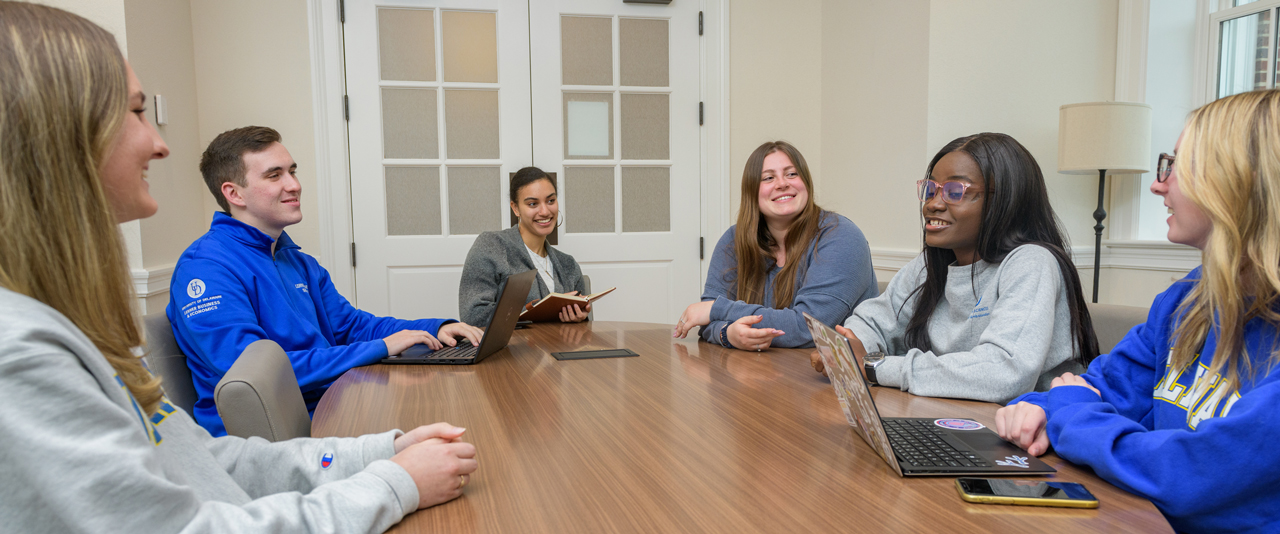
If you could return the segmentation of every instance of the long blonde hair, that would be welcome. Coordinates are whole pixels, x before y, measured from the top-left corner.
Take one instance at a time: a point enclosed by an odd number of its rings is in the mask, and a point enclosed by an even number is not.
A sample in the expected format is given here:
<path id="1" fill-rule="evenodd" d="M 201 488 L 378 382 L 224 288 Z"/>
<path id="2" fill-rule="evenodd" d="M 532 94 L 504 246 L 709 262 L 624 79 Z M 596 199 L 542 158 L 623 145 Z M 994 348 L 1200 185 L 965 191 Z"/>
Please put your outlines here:
<path id="1" fill-rule="evenodd" d="M 805 274 L 803 259 L 809 247 L 818 237 L 824 211 L 815 203 L 812 178 L 805 159 L 795 147 L 786 141 L 774 141 L 762 144 L 750 155 L 744 167 L 739 213 L 735 231 L 735 253 L 737 264 L 724 276 L 736 278 L 736 300 L 782 309 L 791 307 L 797 290 L 797 277 L 803 278 Z M 780 152 L 788 156 L 801 178 L 808 192 L 806 205 L 789 225 L 785 240 L 785 244 L 776 243 L 761 214 L 758 200 L 764 160 L 769 154 Z M 762 302 L 770 263 L 774 261 L 773 248 L 784 244 L 788 260 L 774 279 L 773 303 Z"/>
<path id="2" fill-rule="evenodd" d="M 1246 351 L 1244 335 L 1245 323 L 1257 317 L 1280 327 L 1280 315 L 1276 309 L 1280 296 L 1280 89 L 1242 93 L 1221 99 L 1193 111 L 1184 130 L 1179 157 L 1175 161 L 1178 187 L 1213 223 L 1202 254 L 1201 279 L 1180 305 L 1171 356 L 1174 367 L 1181 370 L 1195 361 L 1210 330 L 1217 329 L 1218 337 L 1210 371 L 1226 377 L 1232 390 L 1238 390 L 1242 374 L 1252 380 L 1260 370 L 1254 368 Z M 1280 352 L 1271 346 L 1266 370 L 1280 361 Z"/>
<path id="3" fill-rule="evenodd" d="M 151 414 L 162 397 L 159 380 L 151 375 L 131 349 L 143 341 L 130 304 L 134 298 L 119 229 L 101 183 L 100 170 L 126 117 L 128 92 L 126 65 L 113 36 L 92 22 L 59 9 L 24 3 L 0 1 L 0 99 L 0 285 L 43 302 L 65 316 L 97 346 L 136 399 Z"/>

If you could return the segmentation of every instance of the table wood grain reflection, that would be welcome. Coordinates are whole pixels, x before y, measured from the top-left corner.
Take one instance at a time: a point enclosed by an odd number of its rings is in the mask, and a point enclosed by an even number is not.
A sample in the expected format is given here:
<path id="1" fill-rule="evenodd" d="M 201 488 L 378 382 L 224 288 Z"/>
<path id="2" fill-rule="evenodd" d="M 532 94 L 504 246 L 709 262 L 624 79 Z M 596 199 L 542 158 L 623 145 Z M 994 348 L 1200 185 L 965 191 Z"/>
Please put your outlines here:
<path id="1" fill-rule="evenodd" d="M 810 368 L 808 350 L 734 351 L 694 340 L 672 340 L 670 325 L 590 322 L 570 325 L 543 323 L 515 333 L 509 348 L 474 366 L 370 366 L 350 370 L 329 389 L 314 414 L 314 436 L 350 436 L 443 421 L 468 428 L 465 439 L 477 445 L 480 467 L 460 499 L 408 516 L 396 532 L 791 532 L 815 531 L 918 532 L 992 532 L 1171 531 L 1155 506 L 1049 454 L 1044 459 L 1060 471 L 1052 479 L 1084 483 L 1101 501 L 1097 511 L 968 504 L 957 497 L 952 477 L 901 479 L 847 426 L 829 382 Z M 992 426 L 995 404 L 917 397 L 889 388 L 872 388 L 883 416 L 968 417 Z M 557 362 L 550 351 L 632 348 L 640 357 Z"/>

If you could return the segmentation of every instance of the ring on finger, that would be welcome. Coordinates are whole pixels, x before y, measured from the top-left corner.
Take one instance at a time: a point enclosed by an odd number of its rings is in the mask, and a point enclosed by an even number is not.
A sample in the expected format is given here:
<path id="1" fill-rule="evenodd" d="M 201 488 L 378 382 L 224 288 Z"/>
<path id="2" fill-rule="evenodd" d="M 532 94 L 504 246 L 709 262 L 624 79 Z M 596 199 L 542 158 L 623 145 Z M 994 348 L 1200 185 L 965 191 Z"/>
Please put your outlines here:
<path id="1" fill-rule="evenodd" d="M 468 482 L 467 476 L 465 475 L 461 475 L 460 473 L 459 477 L 460 481 L 460 485 L 459 487 L 460 489 L 466 486 Z"/>

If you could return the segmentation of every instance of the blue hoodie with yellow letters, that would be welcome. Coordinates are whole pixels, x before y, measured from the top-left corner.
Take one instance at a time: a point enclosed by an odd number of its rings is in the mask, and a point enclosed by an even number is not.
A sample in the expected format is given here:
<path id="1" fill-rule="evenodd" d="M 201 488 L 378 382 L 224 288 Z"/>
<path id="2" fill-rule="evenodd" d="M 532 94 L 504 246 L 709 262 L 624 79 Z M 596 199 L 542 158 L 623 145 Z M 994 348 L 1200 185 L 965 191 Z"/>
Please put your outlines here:
<path id="1" fill-rule="evenodd" d="M 326 270 L 282 232 L 272 257 L 272 237 L 223 213 L 215 213 L 210 230 L 186 249 L 179 259 L 171 281 L 170 302 L 166 310 L 178 344 L 187 358 L 198 397 L 192 416 L 215 436 L 227 434 L 214 404 L 213 393 L 218 382 L 249 344 L 262 338 L 278 342 L 289 357 L 309 411 L 313 411 L 326 388 L 349 368 L 375 363 L 389 354 L 383 338 L 404 329 L 423 330 L 435 336 L 442 325 L 455 321 L 440 319 L 404 320 L 376 316 L 356 309 L 336 291 Z"/>
<path id="2" fill-rule="evenodd" d="M 1277 347 L 1277 326 L 1257 317 L 1245 324 L 1244 345 L 1255 374 L 1251 377 L 1241 369 L 1241 383 L 1234 389 L 1225 377 L 1209 371 L 1219 335 L 1215 330 L 1208 335 L 1198 360 L 1183 368 L 1171 367 L 1170 352 L 1178 307 L 1199 281 L 1200 267 L 1155 298 L 1146 323 L 1133 328 L 1111 353 L 1095 358 L 1084 377 L 1101 395 L 1081 386 L 1059 387 L 1042 393 L 1029 393 L 1013 400 L 1011 404 L 1026 400 L 1046 410 L 1048 436 L 1059 457 L 1090 467 L 1101 477 L 1126 490 L 1151 500 L 1180 532 L 1280 532 L 1280 463 L 1272 449 L 1280 440 L 1280 371 L 1266 364 Z"/>

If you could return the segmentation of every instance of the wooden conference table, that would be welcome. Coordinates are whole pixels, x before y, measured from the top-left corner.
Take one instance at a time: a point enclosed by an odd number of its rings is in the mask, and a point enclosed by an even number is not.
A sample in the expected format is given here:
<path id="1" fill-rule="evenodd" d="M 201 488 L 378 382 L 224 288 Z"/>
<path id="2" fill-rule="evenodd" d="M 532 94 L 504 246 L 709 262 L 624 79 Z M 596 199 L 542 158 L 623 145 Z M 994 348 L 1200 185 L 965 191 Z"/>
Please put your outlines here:
<path id="1" fill-rule="evenodd" d="M 468 428 L 464 439 L 477 445 L 479 468 L 460 499 L 405 517 L 396 532 L 1074 532 L 1091 531 L 1168 532 L 1172 530 L 1154 506 L 1050 454 L 1043 458 L 1060 471 L 1051 479 L 1083 483 L 1102 503 L 1094 510 L 968 504 L 957 497 L 953 477 L 899 478 L 846 423 L 829 382 L 810 368 L 808 349 L 774 349 L 759 353 L 729 350 L 693 339 L 673 340 L 670 325 L 639 323 L 590 322 L 577 324 L 541 323 L 515 333 L 508 349 L 472 366 L 368 366 L 347 371 L 326 393 L 314 414 L 314 436 L 350 436 L 443 421 Z M 872 388 L 882 416 L 969 417 L 993 427 L 995 404 L 916 397 L 888 387 Z M 558 362 L 549 352 L 626 347 L 640 357 Z"/>

